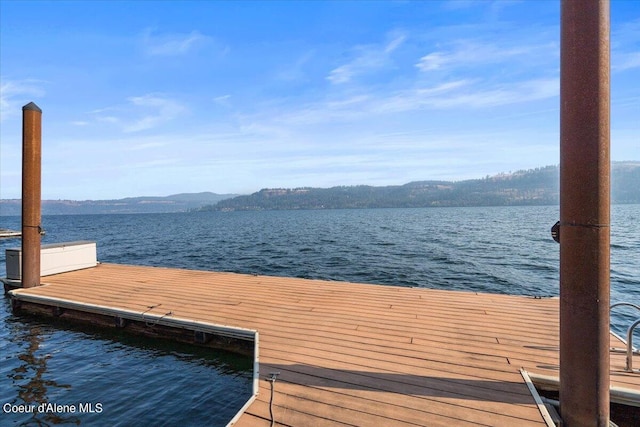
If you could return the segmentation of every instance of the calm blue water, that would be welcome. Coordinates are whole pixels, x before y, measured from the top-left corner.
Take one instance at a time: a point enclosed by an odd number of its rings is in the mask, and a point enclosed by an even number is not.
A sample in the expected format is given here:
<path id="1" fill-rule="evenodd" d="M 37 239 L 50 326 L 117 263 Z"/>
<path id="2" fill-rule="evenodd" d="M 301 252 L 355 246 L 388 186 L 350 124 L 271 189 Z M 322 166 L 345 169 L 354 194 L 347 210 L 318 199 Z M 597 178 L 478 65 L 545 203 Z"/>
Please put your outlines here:
<path id="1" fill-rule="evenodd" d="M 161 266 L 396 285 L 524 295 L 558 296 L 559 246 L 550 238 L 550 228 L 559 217 L 558 207 L 529 207 L 392 209 L 305 211 L 231 212 L 164 214 L 60 216 L 43 217 L 43 225 L 47 233 L 42 243 L 90 239 L 97 242 L 99 260 L 103 262 Z M 213 358 L 151 344 L 138 345 L 135 340 L 83 332 L 11 316 L 7 303 L 0 306 L 0 355 L 0 403 L 46 398 L 57 403 L 103 402 L 103 413 L 76 415 L 65 421 L 93 425 L 158 425 L 161 420 L 169 420 L 169 425 L 224 425 L 251 392 L 248 366 L 232 358 Z M 617 205 L 612 207 L 611 302 L 624 301 L 640 303 L 640 205 Z M 613 329 L 622 334 L 636 313 L 620 311 L 612 314 Z M 0 273 L 4 273 L 4 248 L 20 245 L 18 240 L 0 241 Z M 19 217 L 0 217 L 0 227 L 19 229 Z M 12 416 L 12 420 L 30 425 L 29 417 Z M 0 425 L 7 416 L 0 412 Z"/>

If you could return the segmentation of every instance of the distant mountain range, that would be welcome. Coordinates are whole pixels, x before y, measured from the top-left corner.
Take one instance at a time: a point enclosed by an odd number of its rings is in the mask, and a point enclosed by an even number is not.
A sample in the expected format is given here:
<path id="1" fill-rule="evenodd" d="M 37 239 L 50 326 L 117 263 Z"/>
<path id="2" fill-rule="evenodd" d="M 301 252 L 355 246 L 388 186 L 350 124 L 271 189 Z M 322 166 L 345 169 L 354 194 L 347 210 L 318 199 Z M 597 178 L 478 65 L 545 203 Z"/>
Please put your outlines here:
<path id="1" fill-rule="evenodd" d="M 268 188 L 249 195 L 202 193 L 185 193 L 162 197 L 138 197 L 113 200 L 42 200 L 42 211 L 43 215 L 66 214 L 158 213 L 197 211 L 328 209 L 363 208 L 470 206 L 547 205 L 557 205 L 559 201 L 559 166 L 547 166 L 539 168 L 495 175 L 477 179 L 458 181 L 418 181 L 396 186 L 343 186 L 328 188 Z M 611 185 L 612 203 L 640 203 L 640 161 L 613 162 Z M 21 201 L 17 199 L 0 200 L 0 216 L 21 215 Z"/>
<path id="2" fill-rule="evenodd" d="M 286 188 L 264 189 L 252 194 L 223 200 L 213 205 L 199 209 L 205 211 L 263 210 L 323 209 L 364 208 L 472 206 L 545 205 L 559 204 L 559 166 L 547 166 L 545 167 L 476 179 L 455 182 L 445 181 L 421 181 L 395 186 L 342 186 L 330 188 Z M 613 162 L 612 167 L 612 203 L 640 203 L 640 162 Z"/>
<path id="3" fill-rule="evenodd" d="M 125 213 L 156 213 L 185 212 L 216 203 L 224 199 L 234 197 L 238 194 L 218 194 L 210 192 L 203 192 L 199 193 L 184 193 L 161 197 L 137 197 L 112 200 L 86 200 L 82 201 L 66 200 L 42 200 L 42 215 L 71 214 L 102 214 Z M 2 199 L 0 203 L 0 216 L 21 215 L 21 199 Z"/>

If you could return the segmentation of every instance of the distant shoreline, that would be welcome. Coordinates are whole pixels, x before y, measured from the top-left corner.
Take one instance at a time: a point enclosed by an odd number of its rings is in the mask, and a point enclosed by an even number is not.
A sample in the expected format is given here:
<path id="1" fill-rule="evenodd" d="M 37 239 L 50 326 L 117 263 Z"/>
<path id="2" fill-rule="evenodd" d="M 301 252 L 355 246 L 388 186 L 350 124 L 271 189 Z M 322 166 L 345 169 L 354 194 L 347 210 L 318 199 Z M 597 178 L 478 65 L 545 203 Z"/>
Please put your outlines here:
<path id="1" fill-rule="evenodd" d="M 266 188 L 249 195 L 205 193 L 185 193 L 162 197 L 137 197 L 112 200 L 42 200 L 42 215 L 168 213 L 214 211 L 310 210 L 337 209 L 456 207 L 509 206 L 550 206 L 559 204 L 559 166 L 547 166 L 539 168 L 463 181 L 415 181 L 403 185 L 381 186 L 356 185 L 327 188 Z M 640 204 L 640 161 L 612 162 L 611 204 Z M 21 199 L 2 199 L 0 203 L 0 216 L 21 216 Z"/>

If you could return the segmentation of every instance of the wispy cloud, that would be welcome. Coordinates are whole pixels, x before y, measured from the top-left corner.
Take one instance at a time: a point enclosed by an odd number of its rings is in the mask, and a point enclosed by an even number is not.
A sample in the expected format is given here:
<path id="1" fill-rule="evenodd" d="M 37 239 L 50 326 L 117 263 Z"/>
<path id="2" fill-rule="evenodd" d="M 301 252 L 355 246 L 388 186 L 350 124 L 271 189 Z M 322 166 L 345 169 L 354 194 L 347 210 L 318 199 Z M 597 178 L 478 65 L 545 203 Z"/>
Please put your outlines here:
<path id="1" fill-rule="evenodd" d="M 19 116 L 21 111 L 21 106 L 33 100 L 29 98 L 38 98 L 44 96 L 45 92 L 41 87 L 41 81 L 29 79 L 21 80 L 9 80 L 1 77 L 0 88 L 0 122 L 4 121 L 10 118 Z"/>
<path id="2" fill-rule="evenodd" d="M 187 34 L 154 34 L 150 29 L 144 32 L 142 40 L 146 54 L 153 56 L 172 56 L 183 55 L 195 49 L 212 40 L 211 37 L 206 36 L 197 31 L 193 31 Z"/>
<path id="3" fill-rule="evenodd" d="M 150 129 L 174 119 L 187 109 L 178 102 L 174 100 L 151 94 L 147 94 L 139 97 L 132 97 L 127 100 L 139 111 L 150 111 L 133 122 L 126 125 L 123 130 L 126 132 L 135 132 Z"/>
<path id="4" fill-rule="evenodd" d="M 511 84 L 506 84 L 485 89 L 473 89 L 466 91 L 459 91 L 444 97 L 437 97 L 429 96 L 422 100 L 427 105 L 437 108 L 458 108 L 462 107 L 473 108 L 495 107 L 522 103 L 555 97 L 559 95 L 559 78 L 543 78 L 518 82 Z"/>
<path id="5" fill-rule="evenodd" d="M 535 78 L 509 83 L 494 84 L 485 82 L 480 79 L 465 79 L 453 80 L 426 86 L 418 86 L 390 91 L 371 92 L 366 94 L 352 95 L 345 95 L 294 107 L 253 117 L 245 117 L 245 128 L 254 131 L 269 130 L 269 134 L 290 134 L 293 129 L 302 129 L 307 126 L 329 123 L 350 123 L 403 113 L 422 111 L 442 111 L 454 109 L 462 111 L 478 110 L 503 106 L 521 104 L 559 96 L 559 78 L 551 78 Z"/>
<path id="6" fill-rule="evenodd" d="M 640 19 L 635 19 L 621 24 L 616 28 L 611 30 L 611 69 L 616 72 L 620 72 L 640 67 Z"/>
<path id="7" fill-rule="evenodd" d="M 117 124 L 121 123 L 121 121 L 118 117 L 114 116 L 100 116 L 96 119 L 101 122 L 113 124 Z"/>
<path id="8" fill-rule="evenodd" d="M 611 44 L 612 50 L 619 49 L 625 46 L 633 46 L 640 42 L 640 19 L 636 19 L 621 23 L 618 27 L 612 30 L 611 39 Z"/>
<path id="9" fill-rule="evenodd" d="M 326 78 L 333 84 L 340 84 L 349 82 L 357 75 L 364 74 L 387 66 L 390 62 L 389 58 L 394 51 L 405 41 L 406 37 L 404 34 L 394 34 L 390 40 L 383 44 L 369 45 L 359 46 L 355 48 L 356 54 L 355 58 L 348 63 L 333 69 Z"/>
<path id="10" fill-rule="evenodd" d="M 615 71 L 623 71 L 631 69 L 640 67 L 640 52 L 632 52 L 628 53 L 613 53 L 612 68 Z"/>
<path id="11" fill-rule="evenodd" d="M 279 80 L 295 82 L 303 81 L 306 77 L 305 70 L 305 66 L 314 58 L 315 54 L 314 50 L 310 50 L 301 54 L 296 60 L 291 63 L 286 64 L 281 70 L 277 71 L 276 76 Z"/>
<path id="12" fill-rule="evenodd" d="M 463 40 L 455 42 L 450 48 L 432 52 L 420 58 L 416 66 L 420 71 L 426 72 L 436 70 L 460 67 L 474 67 L 480 64 L 495 64 L 513 60 L 517 57 L 525 58 L 534 56 L 542 52 L 546 53 L 545 57 L 548 57 L 549 52 L 557 51 L 557 46 L 547 44 L 543 45 L 515 46 L 517 47 L 501 46 L 493 44 L 484 44 L 473 41 Z"/>
<path id="13" fill-rule="evenodd" d="M 224 107 L 228 107 L 231 105 L 230 100 L 231 96 L 230 94 L 229 94 L 218 96 L 212 99 L 217 104 Z"/>
<path id="14" fill-rule="evenodd" d="M 147 94 L 128 98 L 126 104 L 98 109 L 91 112 L 96 121 L 119 126 L 123 132 L 128 133 L 137 132 L 156 128 L 173 120 L 187 111 L 186 107 L 178 101 L 159 94 Z"/>

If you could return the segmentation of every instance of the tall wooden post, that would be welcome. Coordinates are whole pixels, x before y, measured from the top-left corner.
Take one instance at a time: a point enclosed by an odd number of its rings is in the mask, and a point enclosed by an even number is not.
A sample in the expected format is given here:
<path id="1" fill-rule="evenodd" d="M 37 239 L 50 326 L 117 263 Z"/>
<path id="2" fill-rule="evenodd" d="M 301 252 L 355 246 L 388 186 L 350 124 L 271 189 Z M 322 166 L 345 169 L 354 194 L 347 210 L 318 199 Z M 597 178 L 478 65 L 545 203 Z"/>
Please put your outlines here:
<path id="1" fill-rule="evenodd" d="M 609 369 L 610 241 L 610 56 L 610 29 L 609 0 L 563 0 L 561 8 L 561 63 L 560 190 L 560 409 L 564 427 L 609 425 Z"/>
<path id="2" fill-rule="evenodd" d="M 32 102 L 23 107 L 23 151 L 22 174 L 22 249 L 21 270 L 22 286 L 26 288 L 40 285 L 41 225 L 41 122 L 42 110 Z"/>

